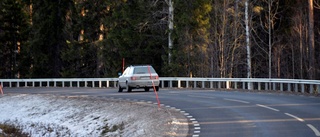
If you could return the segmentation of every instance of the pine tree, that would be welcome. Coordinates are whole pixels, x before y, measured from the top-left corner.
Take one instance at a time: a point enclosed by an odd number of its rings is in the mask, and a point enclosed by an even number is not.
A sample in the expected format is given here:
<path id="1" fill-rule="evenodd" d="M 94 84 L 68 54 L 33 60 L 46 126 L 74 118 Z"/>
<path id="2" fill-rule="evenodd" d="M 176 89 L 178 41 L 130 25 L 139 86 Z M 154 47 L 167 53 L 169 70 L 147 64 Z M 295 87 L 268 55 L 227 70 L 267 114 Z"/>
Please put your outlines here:
<path id="1" fill-rule="evenodd" d="M 23 11 L 24 3 L 20 0 L 2 0 L 0 3 L 0 59 L 1 64 L 0 67 L 0 77 L 9 78 L 20 78 L 19 67 L 23 62 L 20 61 L 21 55 L 21 49 L 26 47 L 26 40 L 28 25 L 26 13 Z"/>

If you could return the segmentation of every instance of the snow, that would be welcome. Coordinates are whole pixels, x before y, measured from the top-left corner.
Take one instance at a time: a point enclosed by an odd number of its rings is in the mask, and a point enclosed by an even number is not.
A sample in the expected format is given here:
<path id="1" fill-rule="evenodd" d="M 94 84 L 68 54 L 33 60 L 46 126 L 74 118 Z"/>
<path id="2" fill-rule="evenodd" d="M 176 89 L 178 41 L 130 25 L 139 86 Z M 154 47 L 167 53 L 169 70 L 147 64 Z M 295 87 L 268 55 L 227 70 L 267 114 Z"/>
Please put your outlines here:
<path id="1" fill-rule="evenodd" d="M 187 119 L 180 113 L 173 109 L 162 107 L 160 109 L 155 105 L 144 102 L 134 102 L 107 98 L 72 96 L 37 95 L 31 94 L 6 94 L 4 95 L 0 95 L 0 123 L 14 124 L 22 129 L 24 133 L 27 133 L 33 137 L 45 137 L 66 136 L 75 137 L 100 136 L 117 137 L 121 136 L 128 137 L 171 136 L 186 136 L 188 132 L 188 128 Z M 0 133 L 4 132 L 0 128 Z"/>

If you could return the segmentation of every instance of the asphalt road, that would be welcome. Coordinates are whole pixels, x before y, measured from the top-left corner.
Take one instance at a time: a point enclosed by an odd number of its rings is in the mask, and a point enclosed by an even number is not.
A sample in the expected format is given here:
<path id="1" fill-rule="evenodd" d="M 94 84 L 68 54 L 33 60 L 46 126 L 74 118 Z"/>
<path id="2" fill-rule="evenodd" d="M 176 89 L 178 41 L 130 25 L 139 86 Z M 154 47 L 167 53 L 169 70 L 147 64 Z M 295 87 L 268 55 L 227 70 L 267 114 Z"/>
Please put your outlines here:
<path id="1" fill-rule="evenodd" d="M 262 93 L 227 91 L 201 90 L 183 89 L 161 89 L 158 93 L 161 107 L 174 107 L 178 109 L 189 118 L 191 125 L 190 136 L 211 137 L 296 137 L 320 137 L 320 98 L 286 94 L 272 93 Z M 73 95 L 80 96 L 110 97 L 134 100 L 141 100 L 149 102 L 157 103 L 154 92 L 147 92 L 136 90 L 130 93 L 124 92 L 118 94 L 117 89 L 80 88 L 8 88 L 3 91 L 9 93 L 47 94 L 51 94 L 73 96 Z"/>

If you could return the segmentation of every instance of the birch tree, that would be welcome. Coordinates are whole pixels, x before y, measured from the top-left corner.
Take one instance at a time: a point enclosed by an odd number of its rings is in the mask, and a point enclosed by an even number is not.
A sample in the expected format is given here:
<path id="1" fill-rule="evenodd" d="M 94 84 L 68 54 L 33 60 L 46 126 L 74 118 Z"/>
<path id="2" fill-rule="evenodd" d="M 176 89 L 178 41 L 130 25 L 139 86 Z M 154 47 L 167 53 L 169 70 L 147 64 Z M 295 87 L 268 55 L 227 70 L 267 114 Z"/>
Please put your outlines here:
<path id="1" fill-rule="evenodd" d="M 249 20 L 249 0 L 246 0 L 245 3 L 245 21 L 246 37 L 246 41 L 247 57 L 247 78 L 252 78 L 251 73 L 251 52 L 250 47 L 251 49 L 250 44 L 250 35 Z M 248 83 L 248 89 L 252 89 L 252 85 L 251 84 L 253 83 Z"/>

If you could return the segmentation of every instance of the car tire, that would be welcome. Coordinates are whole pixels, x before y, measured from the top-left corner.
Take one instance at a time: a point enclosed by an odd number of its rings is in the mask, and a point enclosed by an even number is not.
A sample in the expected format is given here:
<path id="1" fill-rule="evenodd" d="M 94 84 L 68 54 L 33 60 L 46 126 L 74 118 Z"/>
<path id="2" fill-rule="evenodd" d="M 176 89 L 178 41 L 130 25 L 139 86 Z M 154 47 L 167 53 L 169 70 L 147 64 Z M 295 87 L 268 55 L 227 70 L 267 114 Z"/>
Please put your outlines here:
<path id="1" fill-rule="evenodd" d="M 122 86 L 118 85 L 119 87 L 119 88 L 118 92 L 122 92 L 123 90 L 124 89 L 120 87 Z"/>
<path id="2" fill-rule="evenodd" d="M 150 88 L 146 87 L 145 88 L 144 87 L 145 91 L 149 91 Z"/>
<path id="3" fill-rule="evenodd" d="M 127 85 L 126 90 L 127 88 L 127 92 L 132 92 L 132 87 L 131 87 Z"/>

